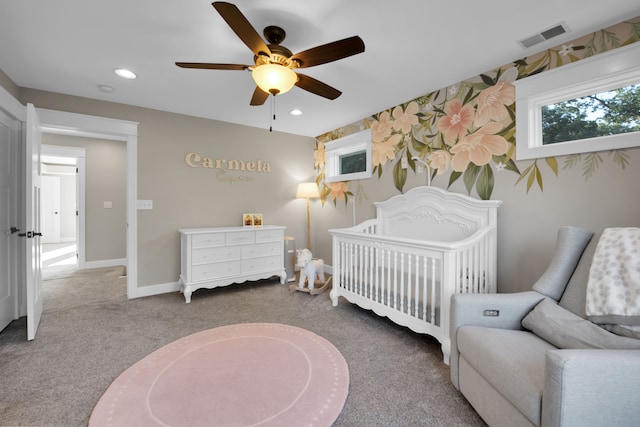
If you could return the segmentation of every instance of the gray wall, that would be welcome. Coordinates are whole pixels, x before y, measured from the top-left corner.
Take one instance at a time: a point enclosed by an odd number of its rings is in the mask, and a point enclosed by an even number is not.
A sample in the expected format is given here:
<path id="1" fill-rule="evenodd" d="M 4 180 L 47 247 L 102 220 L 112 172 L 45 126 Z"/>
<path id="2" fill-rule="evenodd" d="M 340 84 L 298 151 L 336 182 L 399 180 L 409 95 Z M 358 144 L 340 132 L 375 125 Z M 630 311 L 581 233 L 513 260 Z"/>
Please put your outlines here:
<path id="1" fill-rule="evenodd" d="M 246 212 L 263 213 L 265 223 L 287 226 L 286 234 L 303 243 L 305 237 L 305 200 L 294 199 L 298 182 L 313 180 L 313 155 L 314 139 L 278 132 L 130 106 L 22 88 L 20 100 L 23 104 L 29 102 L 38 107 L 138 122 L 138 199 L 153 200 L 153 210 L 138 210 L 138 286 L 143 286 L 176 282 L 179 275 L 179 238 L 178 229 L 186 227 L 222 226 L 241 225 L 242 214 Z M 185 163 L 185 155 L 192 152 L 215 159 L 219 158 L 268 163 L 272 172 L 227 172 L 227 177 L 234 176 L 244 179 L 233 183 L 223 180 L 216 169 L 192 168 Z M 110 179 L 110 174 L 106 173 L 101 179 Z"/>
<path id="2" fill-rule="evenodd" d="M 531 285 L 545 270 L 552 256 L 558 228 L 564 225 L 575 225 L 594 230 L 618 226 L 640 226 L 640 193 L 637 186 L 640 181 L 640 148 L 626 149 L 630 165 L 623 169 L 613 162 L 607 152 L 601 152 L 603 162 L 594 175 L 588 179 L 584 178 L 582 169 L 578 167 L 562 169 L 566 157 L 558 157 L 560 168 L 558 176 L 546 177 L 544 192 L 534 186 L 528 193 L 524 182 L 514 185 L 513 173 L 505 171 L 496 174 L 494 192 L 491 199 L 503 201 L 498 213 L 498 286 L 500 292 L 513 292 L 530 289 Z M 331 239 L 325 230 L 351 226 L 353 204 L 351 199 L 346 207 L 343 200 L 335 204 L 328 202 L 322 208 L 319 201 L 313 206 L 312 217 L 315 221 L 317 242 L 314 251 L 331 265 Z M 356 204 L 357 222 L 375 217 L 374 201 L 382 201 L 398 193 L 393 184 L 389 171 L 385 170 L 382 179 L 373 178 L 360 181 L 363 200 Z M 410 172 L 405 190 L 425 184 L 425 174 L 418 175 Z M 433 186 L 446 188 L 449 176 L 435 178 Z M 466 190 L 462 184 L 455 183 L 449 190 L 466 194 Z"/>
<path id="3" fill-rule="evenodd" d="M 42 144 L 86 148 L 85 169 L 85 258 L 87 262 L 119 259 L 126 258 L 126 147 L 123 142 L 92 138 L 44 133 L 42 137 Z M 104 201 L 112 201 L 112 208 L 104 208 Z"/>

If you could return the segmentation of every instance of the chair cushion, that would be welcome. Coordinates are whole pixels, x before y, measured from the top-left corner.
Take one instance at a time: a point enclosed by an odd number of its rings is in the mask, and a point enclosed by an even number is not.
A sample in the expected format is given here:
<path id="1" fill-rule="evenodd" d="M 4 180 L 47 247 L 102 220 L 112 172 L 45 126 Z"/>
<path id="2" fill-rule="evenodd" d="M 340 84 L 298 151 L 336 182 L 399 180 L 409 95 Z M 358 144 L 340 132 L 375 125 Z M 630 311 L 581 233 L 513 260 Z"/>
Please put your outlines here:
<path id="1" fill-rule="evenodd" d="M 559 229 L 557 239 L 554 255 L 547 269 L 533 286 L 534 290 L 557 301 L 562 295 L 579 261 L 584 250 L 590 241 L 593 234 L 591 231 L 577 227 L 564 226 Z"/>
<path id="2" fill-rule="evenodd" d="M 541 409 L 545 375 L 545 351 L 557 348 L 546 341 L 527 331 L 486 328 L 474 326 L 463 326 L 457 329 L 457 344 L 460 352 L 472 367 L 496 389 L 502 396 L 508 400 L 534 425 L 540 425 Z"/>
<path id="3" fill-rule="evenodd" d="M 610 349 L 640 349 L 640 340 L 619 336 L 609 332 L 588 320 L 584 319 L 561 307 L 549 299 L 543 299 L 522 321 L 522 326 L 541 338 L 562 349 L 585 349 L 589 348 Z"/>
<path id="4" fill-rule="evenodd" d="M 560 306 L 583 318 L 586 318 L 586 293 L 588 280 L 591 264 L 601 233 L 596 232 L 582 254 L 581 258 L 573 273 L 559 302 Z"/>

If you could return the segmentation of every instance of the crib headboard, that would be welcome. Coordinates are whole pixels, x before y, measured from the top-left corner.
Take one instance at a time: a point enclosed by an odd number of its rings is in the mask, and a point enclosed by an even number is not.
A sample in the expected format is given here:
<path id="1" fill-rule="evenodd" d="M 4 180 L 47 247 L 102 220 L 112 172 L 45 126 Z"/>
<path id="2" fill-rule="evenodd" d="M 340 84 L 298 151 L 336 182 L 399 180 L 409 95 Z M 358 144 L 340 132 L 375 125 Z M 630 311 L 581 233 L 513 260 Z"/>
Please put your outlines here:
<path id="1" fill-rule="evenodd" d="M 377 233 L 392 237 L 449 242 L 457 241 L 471 236 L 479 229 L 485 226 L 497 226 L 497 208 L 503 202 L 495 200 L 481 200 L 462 194 L 454 193 L 435 187 L 422 186 L 413 188 L 403 194 L 394 196 L 383 202 L 375 202 L 377 213 Z"/>

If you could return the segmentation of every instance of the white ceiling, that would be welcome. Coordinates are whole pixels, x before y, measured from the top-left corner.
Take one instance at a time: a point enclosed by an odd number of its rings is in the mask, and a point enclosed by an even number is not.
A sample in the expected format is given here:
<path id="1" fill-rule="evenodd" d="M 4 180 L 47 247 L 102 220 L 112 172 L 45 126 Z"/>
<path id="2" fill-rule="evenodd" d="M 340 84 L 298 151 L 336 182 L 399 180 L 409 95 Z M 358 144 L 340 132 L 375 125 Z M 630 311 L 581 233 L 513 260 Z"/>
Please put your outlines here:
<path id="1" fill-rule="evenodd" d="M 286 30 L 287 38 L 282 44 L 295 53 L 319 45 L 355 35 L 363 38 L 366 48 L 364 53 L 335 62 L 305 69 L 304 73 L 341 90 L 343 95 L 331 102 L 296 87 L 276 98 L 274 130 L 309 136 L 315 136 L 499 66 L 619 22 L 640 15 L 640 2 L 636 0 L 540 0 L 532 1 L 496 0 L 407 0 L 385 1 L 359 0 L 232 0 L 260 34 L 266 25 L 278 25 Z M 264 128 L 269 128 L 270 101 L 259 107 L 248 106 L 255 87 L 249 72 L 181 69 L 174 65 L 175 61 L 252 64 L 253 54 L 234 34 L 207 0 L 59 0 L 53 1 L 21 0 L 0 2 L 0 68 L 19 86 L 121 103 Z M 571 32 L 528 49 L 523 48 L 516 42 L 561 23 L 566 23 Z M 117 77 L 112 71 L 121 66 L 138 73 L 138 79 L 130 81 Z M 99 90 L 98 85 L 111 85 L 116 91 L 110 95 Z M 304 114 L 295 118 L 287 113 L 294 108 L 300 108 Z"/>

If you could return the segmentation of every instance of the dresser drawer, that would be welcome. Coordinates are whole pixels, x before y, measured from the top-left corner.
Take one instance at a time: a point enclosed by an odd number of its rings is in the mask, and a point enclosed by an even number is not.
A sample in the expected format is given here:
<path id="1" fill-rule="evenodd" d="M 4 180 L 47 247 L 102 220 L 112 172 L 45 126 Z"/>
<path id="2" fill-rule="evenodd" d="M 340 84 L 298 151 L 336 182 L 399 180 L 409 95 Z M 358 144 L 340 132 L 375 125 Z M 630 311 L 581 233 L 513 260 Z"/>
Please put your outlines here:
<path id="1" fill-rule="evenodd" d="M 198 265 L 192 267 L 192 280 L 195 282 L 237 275 L 241 273 L 241 262 L 238 260 L 232 261 L 217 263 Z"/>
<path id="2" fill-rule="evenodd" d="M 222 247 L 193 249 L 192 254 L 192 265 L 196 265 L 217 262 L 235 260 L 239 260 L 241 257 L 241 246 L 231 247 L 226 247 Z"/>
<path id="3" fill-rule="evenodd" d="M 284 236 L 284 230 L 257 230 L 255 233 L 255 243 L 278 242 L 283 242 Z"/>
<path id="4" fill-rule="evenodd" d="M 270 257 L 265 257 L 250 259 L 242 259 L 242 274 L 248 274 L 255 273 L 272 270 L 282 270 L 283 264 L 281 256 L 272 256 Z"/>
<path id="5" fill-rule="evenodd" d="M 200 234 L 192 236 L 192 249 L 208 247 L 216 247 L 225 245 L 225 233 L 209 233 L 207 234 Z"/>
<path id="6" fill-rule="evenodd" d="M 270 243 L 256 244 L 242 247 L 242 259 L 250 258 L 281 255 L 284 247 L 282 242 L 276 243 Z"/>
<path id="7" fill-rule="evenodd" d="M 226 245 L 230 246 L 233 245 L 239 245 L 250 244 L 255 243 L 255 231 L 240 231 L 238 232 L 226 232 Z"/>

